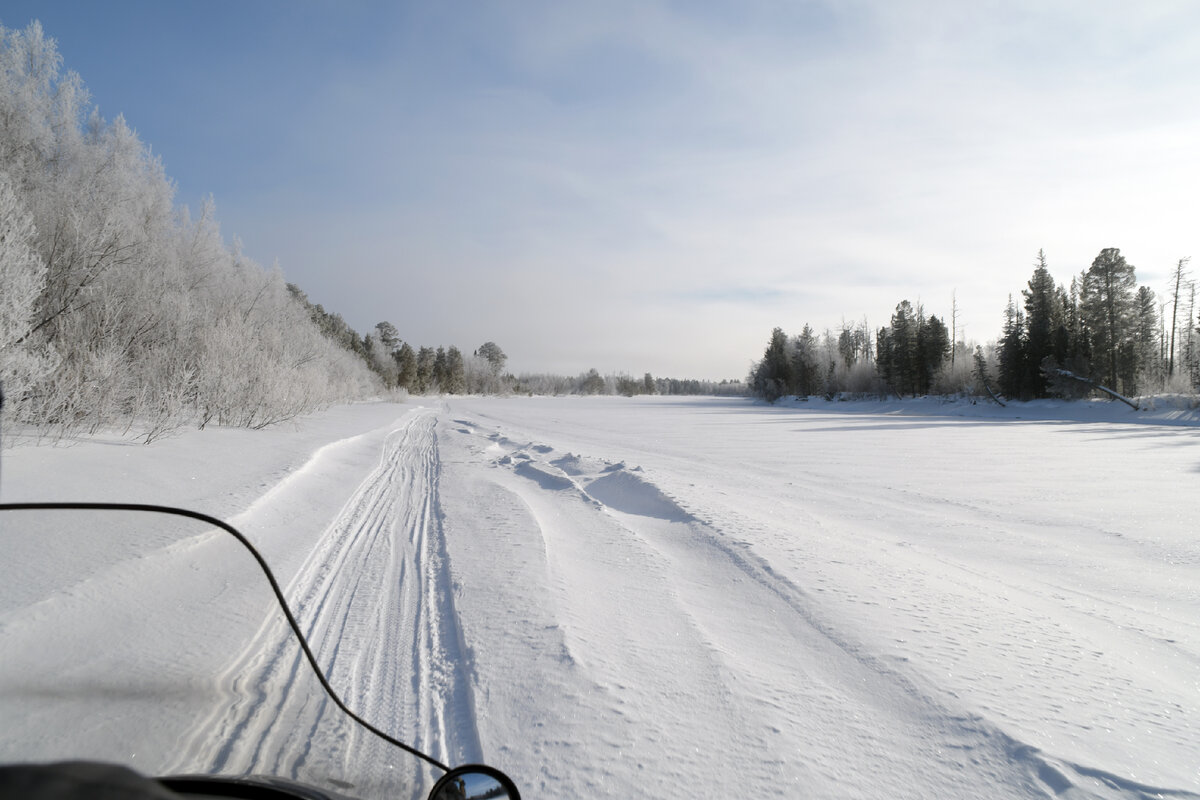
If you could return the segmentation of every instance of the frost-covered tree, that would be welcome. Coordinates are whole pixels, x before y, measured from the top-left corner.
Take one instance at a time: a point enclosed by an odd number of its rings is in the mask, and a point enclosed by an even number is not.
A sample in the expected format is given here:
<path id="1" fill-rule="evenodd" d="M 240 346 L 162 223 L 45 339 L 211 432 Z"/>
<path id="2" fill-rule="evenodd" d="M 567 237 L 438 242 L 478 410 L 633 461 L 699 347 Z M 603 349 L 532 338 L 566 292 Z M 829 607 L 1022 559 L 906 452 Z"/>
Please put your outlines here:
<path id="1" fill-rule="evenodd" d="M 40 198 L 71 166 L 70 154 L 81 147 L 83 131 L 80 121 L 87 117 L 88 95 L 79 76 L 73 72 L 61 73 L 62 59 L 53 40 L 45 35 L 40 23 L 35 21 L 21 31 L 0 27 L 0 162 L 17 191 L 27 196 Z M 26 209 L 35 213 L 41 209 Z"/>
<path id="2" fill-rule="evenodd" d="M 0 354 L 16 421 L 56 434 L 114 426 L 139 429 L 147 441 L 187 423 L 261 426 L 327 404 L 380 390 L 361 361 L 321 334 L 304 294 L 284 283 L 280 270 L 266 271 L 222 240 L 209 202 L 196 219 L 174 205 L 173 189 L 160 164 L 121 116 L 107 122 L 90 105 L 78 75 L 61 72 L 61 56 L 36 22 L 22 32 L 0 28 L 0 169 L 5 173 L 0 198 L 0 223 L 13 233 L 2 237 L 0 320 Z"/>
<path id="3" fill-rule="evenodd" d="M 581 376 L 580 381 L 579 391 L 584 394 L 603 394 L 606 390 L 606 381 L 595 368 L 591 368 L 585 375 Z"/>
<path id="4" fill-rule="evenodd" d="M 0 172 L 0 353 L 26 342 L 33 328 L 34 305 L 45 285 L 46 269 L 39 256 L 31 245 L 36 231 L 31 216 L 25 212 L 5 175 Z"/>
<path id="5" fill-rule="evenodd" d="M 365 337 L 360 337 L 344 320 L 339 313 L 326 311 L 321 304 L 313 304 L 299 287 L 293 284 L 287 284 L 288 290 L 308 312 L 312 321 L 324 335 L 343 348 L 360 356 L 366 361 Z"/>
<path id="6" fill-rule="evenodd" d="M 499 374 L 504 368 L 507 358 L 506 354 L 503 351 L 495 342 L 489 341 L 479 347 L 473 354 L 484 359 L 489 363 L 494 373 Z"/>
<path id="7" fill-rule="evenodd" d="M 395 345 L 398 341 L 398 337 L 390 336 L 386 339 L 378 335 L 368 335 L 366 339 L 366 347 L 369 366 L 380 376 L 387 388 L 397 388 L 399 375 L 399 366 L 395 357 Z M 391 333 L 395 333 L 393 328 Z M 378 325 L 376 329 L 378 334 Z"/>
<path id="8" fill-rule="evenodd" d="M 1168 377 L 1174 376 L 1176 359 L 1176 335 L 1178 331 L 1178 312 L 1182 291 L 1187 284 L 1188 273 L 1186 268 L 1191 258 L 1185 257 L 1178 260 L 1171 276 L 1172 293 L 1171 316 L 1168 351 Z"/>
<path id="9" fill-rule="evenodd" d="M 837 350 L 839 356 L 847 369 L 852 367 L 861 360 L 870 360 L 869 335 L 869 329 L 865 323 L 856 326 L 843 322 L 838 335 Z"/>
<path id="10" fill-rule="evenodd" d="M 6 176 L 0 172 L 0 385 L 6 387 L 10 416 L 19 417 L 24 414 L 16 407 L 26 403 L 30 391 L 50 373 L 56 364 L 56 358 L 45 337 L 34 333 L 34 307 L 44 288 L 46 269 L 38 254 L 32 247 L 35 231 L 32 216 L 24 211 Z"/>
<path id="11" fill-rule="evenodd" d="M 386 351 L 389 355 L 398 348 L 400 341 L 399 333 L 394 325 L 391 322 L 383 321 L 376 324 L 375 329 L 375 337 L 383 346 Z"/>

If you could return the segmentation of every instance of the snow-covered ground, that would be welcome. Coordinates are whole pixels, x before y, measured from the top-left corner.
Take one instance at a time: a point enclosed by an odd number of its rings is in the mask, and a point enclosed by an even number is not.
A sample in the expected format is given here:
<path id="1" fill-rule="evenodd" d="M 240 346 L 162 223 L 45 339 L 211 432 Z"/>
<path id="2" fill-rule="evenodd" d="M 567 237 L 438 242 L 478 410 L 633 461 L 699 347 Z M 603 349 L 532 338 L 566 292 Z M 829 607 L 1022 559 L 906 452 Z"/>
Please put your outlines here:
<path id="1" fill-rule="evenodd" d="M 68 447 L 19 447 L 3 452 L 0 500 L 122 500 L 183 505 L 229 519 L 265 550 L 338 690 L 368 718 L 446 761 L 488 760 L 511 773 L 529 797 L 1200 797 L 1200 415 L 1170 403 L 1137 414 L 1121 404 L 796 403 L 772 407 L 741 400 L 658 398 L 451 398 L 342 407 L 272 431 L 195 431 L 145 447 L 97 437 Z M 51 567 L 37 559 L 45 544 L 8 525 L 3 543 L 23 582 L 0 584 L 0 687 L 45 667 L 44 622 L 59 624 L 84 662 L 121 649 L 127 633 L 96 601 L 135 588 L 169 597 L 209 570 L 237 570 L 211 534 L 111 548 L 58 545 Z M 224 769 L 349 779 L 352 766 L 320 757 L 312 731 L 322 724 L 359 759 L 388 760 L 354 731 L 337 728 L 323 703 L 286 701 L 272 688 L 193 723 L 190 741 L 169 743 L 176 754 L 202 752 L 216 738 L 247 743 L 214 755 Z M 296 650 L 245 593 L 255 580 L 249 570 L 210 591 L 227 611 L 159 626 L 155 636 L 195 673 L 211 672 L 226 688 L 287 687 L 298 673 Z M 18 705 L 27 725 L 1 719 L 0 756 L 9 757 L 37 718 L 37 697 Z M 139 626 L 172 610 L 166 602 L 143 610 Z"/>

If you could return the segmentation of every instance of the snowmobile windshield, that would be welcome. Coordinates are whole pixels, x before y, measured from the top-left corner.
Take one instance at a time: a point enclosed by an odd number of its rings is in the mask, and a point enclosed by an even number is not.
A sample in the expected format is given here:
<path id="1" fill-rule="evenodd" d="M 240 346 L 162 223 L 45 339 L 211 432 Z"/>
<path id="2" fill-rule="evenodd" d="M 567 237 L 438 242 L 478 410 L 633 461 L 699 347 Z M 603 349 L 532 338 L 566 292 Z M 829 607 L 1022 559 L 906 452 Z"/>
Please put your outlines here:
<path id="1" fill-rule="evenodd" d="M 193 519 L 158 512 L 0 509 L 0 731 L 0 762 L 45 762 L 83 759 L 119 763 L 146 775 L 259 775 L 298 781 L 339 797 L 425 797 L 441 771 L 384 741 L 348 717 L 322 688 L 256 559 L 228 532 Z M 326 625 L 375 627 L 378 607 L 341 595 L 335 614 L 327 606 L 326 588 L 342 565 L 318 561 L 285 541 L 253 542 L 276 571 L 278 583 L 329 682 L 348 705 L 379 728 L 399 738 L 420 734 L 405 727 L 422 699 L 408 668 L 389 653 L 321 645 L 350 640 L 344 636 L 322 636 Z M 359 580 L 371 581 L 370 565 L 355 565 Z"/>

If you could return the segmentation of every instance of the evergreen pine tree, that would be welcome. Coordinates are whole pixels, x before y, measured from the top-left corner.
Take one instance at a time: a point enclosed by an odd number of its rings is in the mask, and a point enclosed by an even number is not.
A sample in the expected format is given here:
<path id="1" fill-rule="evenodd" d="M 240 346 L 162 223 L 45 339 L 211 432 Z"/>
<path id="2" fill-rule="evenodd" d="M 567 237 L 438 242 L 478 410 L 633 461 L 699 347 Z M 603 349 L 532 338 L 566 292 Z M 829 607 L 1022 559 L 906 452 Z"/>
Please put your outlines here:
<path id="1" fill-rule="evenodd" d="M 1134 338 L 1132 345 L 1132 360 L 1128 367 L 1129 387 L 1132 391 L 1149 392 L 1162 385 L 1165 365 L 1160 357 L 1157 304 L 1155 293 L 1149 287 L 1140 286 L 1136 295 L 1136 312 Z"/>
<path id="2" fill-rule="evenodd" d="M 1097 257 L 1090 268 L 1084 275 L 1080 292 L 1080 309 L 1082 321 L 1088 332 L 1092 349 L 1092 367 L 1100 383 L 1117 391 L 1127 391 L 1131 388 L 1123 383 L 1121 366 L 1123 358 L 1128 362 L 1134 343 L 1137 306 L 1134 294 L 1136 278 L 1133 266 L 1128 264 L 1117 248 L 1105 248 Z"/>
<path id="3" fill-rule="evenodd" d="M 436 350 L 433 363 L 433 370 L 432 381 L 434 389 L 440 393 L 445 392 L 448 379 L 448 368 L 446 350 L 444 346 L 439 346 Z"/>
<path id="4" fill-rule="evenodd" d="M 1024 324 L 1022 312 L 1010 295 L 1005 311 L 1005 321 L 998 352 L 999 370 L 998 388 L 1000 393 L 1009 398 L 1018 398 L 1026 396 L 1022 380 L 1025 374 L 1024 368 L 1026 361 L 1025 343 L 1023 338 Z"/>
<path id="5" fill-rule="evenodd" d="M 392 323 L 385 321 L 376 324 L 375 328 L 376 334 L 376 338 L 386 349 L 389 354 L 396 350 L 400 341 L 398 331 Z"/>
<path id="6" fill-rule="evenodd" d="M 852 367 L 857 360 L 857 349 L 854 337 L 854 329 L 844 322 L 839 334 L 837 347 L 839 355 L 846 368 Z"/>
<path id="7" fill-rule="evenodd" d="M 466 388 L 465 371 L 465 366 L 462 354 L 457 347 L 451 346 L 446 350 L 445 361 L 445 373 L 442 385 L 442 391 L 449 394 L 463 394 Z"/>
<path id="8" fill-rule="evenodd" d="M 416 362 L 416 389 L 418 393 L 425 394 L 432 390 L 435 382 L 434 374 L 435 356 L 434 349 L 423 346 L 418 350 Z"/>
<path id="9" fill-rule="evenodd" d="M 950 351 L 950 335 L 944 323 L 936 316 L 931 316 L 920 329 L 918 333 L 918 392 L 926 395 L 932 390 L 934 382 Z"/>
<path id="10" fill-rule="evenodd" d="M 893 366 L 893 356 L 894 344 L 890 328 L 880 327 L 876 334 L 876 371 L 886 387 L 893 393 L 900 394 L 895 385 L 895 376 Z"/>
<path id="11" fill-rule="evenodd" d="M 804 397 L 817 393 L 822 386 L 821 374 L 817 346 L 817 340 L 812 328 L 806 324 L 794 343 L 793 354 L 793 393 L 799 396 Z"/>
<path id="12" fill-rule="evenodd" d="M 580 391 L 585 394 L 603 394 L 606 388 L 606 384 L 604 379 L 595 368 L 591 368 L 586 375 L 582 377 L 580 384 Z"/>
<path id="13" fill-rule="evenodd" d="M 1028 288 L 1023 291 L 1025 312 L 1025 334 L 1023 358 L 1019 368 L 1021 374 L 1019 382 L 1024 396 L 1043 397 L 1047 394 L 1046 380 L 1041 369 L 1042 362 L 1048 357 L 1063 358 L 1065 354 L 1059 353 L 1065 333 L 1061 296 L 1048 270 L 1044 251 L 1039 250 L 1034 272 L 1028 284 Z"/>
<path id="14" fill-rule="evenodd" d="M 891 328 L 881 328 L 877 336 L 877 369 L 884 380 L 898 395 L 917 393 L 917 332 L 918 326 L 917 317 L 909 300 L 899 302 L 891 319 Z"/>
<path id="15" fill-rule="evenodd" d="M 773 330 L 762 360 L 753 371 L 750 378 L 751 388 L 754 393 L 772 403 L 791 390 L 793 382 L 793 368 L 790 356 L 790 346 L 783 330 L 777 327 Z"/>
<path id="16" fill-rule="evenodd" d="M 417 357 L 411 345 L 404 341 L 394 354 L 397 365 L 397 386 L 407 391 L 414 393 L 418 392 L 417 373 Z"/>

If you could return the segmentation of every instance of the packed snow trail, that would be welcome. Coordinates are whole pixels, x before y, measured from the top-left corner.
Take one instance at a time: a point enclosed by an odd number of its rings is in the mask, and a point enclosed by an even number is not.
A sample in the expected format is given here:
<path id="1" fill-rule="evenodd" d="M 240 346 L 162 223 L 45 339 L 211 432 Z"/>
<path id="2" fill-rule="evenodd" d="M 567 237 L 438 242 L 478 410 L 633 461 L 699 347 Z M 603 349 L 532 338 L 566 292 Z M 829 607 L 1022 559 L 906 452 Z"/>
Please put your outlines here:
<path id="1" fill-rule="evenodd" d="M 385 439 L 380 463 L 350 497 L 284 590 L 329 680 L 348 705 L 374 724 L 443 762 L 462 763 L 480 760 L 470 692 L 459 653 L 460 641 L 437 506 L 438 460 L 434 413 L 416 413 Z M 327 714 L 338 725 L 342 713 L 310 689 L 297 695 L 296 684 L 308 681 L 307 667 L 288 631 L 270 622 L 227 670 L 246 686 L 281 687 L 277 695 L 238 707 L 234 715 L 217 715 L 213 726 L 197 731 L 198 738 L 225 742 L 227 754 L 255 754 L 254 760 L 236 764 L 217 764 L 221 769 L 303 777 L 306 757 L 321 758 L 312 752 Z M 403 754 L 382 752 L 370 733 L 349 727 L 338 734 L 350 739 L 338 745 L 353 762 L 342 765 L 347 775 L 363 771 L 364 761 L 382 757 L 389 766 L 416 768 Z M 238 740 L 252 738 L 252 746 Z"/>

